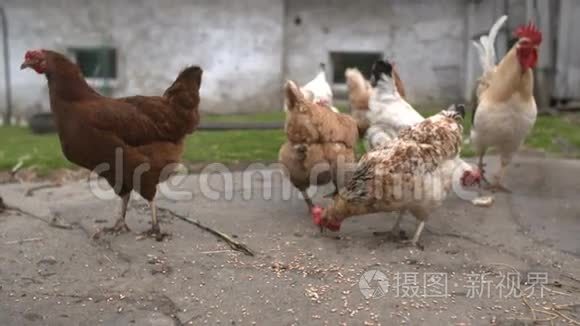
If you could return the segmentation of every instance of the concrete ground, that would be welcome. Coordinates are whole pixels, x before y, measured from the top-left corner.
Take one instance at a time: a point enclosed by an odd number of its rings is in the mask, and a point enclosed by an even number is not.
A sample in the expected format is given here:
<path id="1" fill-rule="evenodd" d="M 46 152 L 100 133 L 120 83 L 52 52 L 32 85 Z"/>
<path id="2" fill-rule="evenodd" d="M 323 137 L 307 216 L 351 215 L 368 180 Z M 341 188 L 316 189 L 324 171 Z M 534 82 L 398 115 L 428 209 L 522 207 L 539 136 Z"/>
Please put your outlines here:
<path id="1" fill-rule="evenodd" d="M 100 200 L 93 196 L 85 180 L 53 188 L 40 189 L 27 196 L 26 192 L 38 184 L 9 184 L 0 187 L 0 195 L 8 205 L 22 210 L 7 210 L 0 214 L 0 325 L 286 325 L 490 325 L 531 325 L 534 318 L 542 325 L 571 323 L 580 319 L 580 181 L 580 162 L 539 158 L 519 158 L 510 170 L 507 182 L 514 194 L 496 194 L 494 206 L 488 208 L 476 207 L 457 198 L 449 198 L 443 207 L 434 211 L 422 239 L 424 250 L 406 247 L 372 233 L 389 229 L 394 221 L 394 213 L 353 218 L 345 222 L 340 233 L 321 235 L 313 225 L 302 200 L 293 191 L 290 199 L 283 198 L 288 185 L 272 169 L 259 172 L 267 178 L 273 174 L 275 182 L 268 184 L 257 179 L 244 181 L 241 173 L 235 173 L 231 184 L 225 187 L 217 177 L 209 178 L 210 187 L 202 187 L 207 176 L 191 175 L 178 188 L 193 193 L 193 198 L 159 198 L 161 227 L 173 235 L 162 242 L 137 238 L 136 233 L 147 229 L 150 215 L 146 203 L 139 199 L 131 202 L 127 220 L 134 233 L 92 240 L 90 236 L 97 228 L 114 223 L 120 204 L 119 200 Z M 256 252 L 254 257 L 234 251 L 213 235 L 173 217 L 170 211 L 187 216 L 231 236 Z M 415 230 L 415 220 L 407 216 L 402 227 L 410 234 Z M 325 187 L 314 200 L 323 203 L 322 195 L 331 190 Z"/>

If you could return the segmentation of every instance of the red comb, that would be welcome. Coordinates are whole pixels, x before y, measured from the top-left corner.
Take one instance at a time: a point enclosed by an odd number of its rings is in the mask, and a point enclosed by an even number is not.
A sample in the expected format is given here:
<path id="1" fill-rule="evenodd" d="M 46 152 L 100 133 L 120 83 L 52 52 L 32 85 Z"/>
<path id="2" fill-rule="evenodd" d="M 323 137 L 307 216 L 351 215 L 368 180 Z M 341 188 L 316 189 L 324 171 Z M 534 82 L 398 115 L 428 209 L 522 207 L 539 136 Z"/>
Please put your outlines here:
<path id="1" fill-rule="evenodd" d="M 323 215 L 324 209 L 318 206 L 314 206 L 311 210 L 313 221 L 315 225 L 323 227 L 335 232 L 339 231 L 341 226 L 341 225 L 340 221 L 332 222 L 326 221 L 322 219 Z"/>
<path id="2" fill-rule="evenodd" d="M 42 50 L 30 50 L 25 53 L 25 59 L 30 59 L 34 58 L 39 57 L 42 55 Z"/>
<path id="3" fill-rule="evenodd" d="M 534 45 L 538 45 L 541 43 L 542 39 L 542 35 L 541 33 L 535 25 L 531 22 L 530 21 L 527 25 L 523 25 L 517 28 L 514 33 L 518 38 L 528 38 Z"/>

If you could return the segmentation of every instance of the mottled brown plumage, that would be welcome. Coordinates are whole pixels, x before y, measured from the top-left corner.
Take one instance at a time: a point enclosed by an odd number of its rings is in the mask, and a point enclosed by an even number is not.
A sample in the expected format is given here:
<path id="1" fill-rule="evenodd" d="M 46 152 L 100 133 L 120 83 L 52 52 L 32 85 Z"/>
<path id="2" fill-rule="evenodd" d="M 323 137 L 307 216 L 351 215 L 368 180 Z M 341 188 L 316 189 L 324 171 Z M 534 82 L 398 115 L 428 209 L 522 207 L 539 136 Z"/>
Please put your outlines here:
<path id="1" fill-rule="evenodd" d="M 381 212 L 408 210 L 423 223 L 432 209 L 440 204 L 451 188 L 453 172 L 457 166 L 454 161 L 459 155 L 462 142 L 462 121 L 464 113 L 463 109 L 448 109 L 400 132 L 399 137 L 364 155 L 359 162 L 352 177 L 340 191 L 334 202 L 323 212 L 315 211 L 315 221 L 334 230 L 338 230 L 342 221 L 350 216 Z M 476 171 L 467 170 L 461 178 L 462 185 L 470 186 L 478 182 L 478 175 Z M 423 227 L 421 223 L 412 241 L 415 245 Z"/>
<path id="2" fill-rule="evenodd" d="M 183 150 L 183 141 L 185 136 L 193 131 L 198 123 L 199 88 L 201 83 L 202 71 L 199 67 L 189 67 L 182 71 L 174 82 L 162 96 L 136 96 L 116 99 L 100 95 L 87 84 L 78 66 L 61 54 L 46 50 L 28 52 L 23 68 L 30 67 L 46 75 L 49 89 L 51 109 L 55 118 L 62 150 L 67 159 L 80 166 L 97 172 L 101 177 L 105 178 L 115 191 L 124 201 L 123 216 L 131 191 L 135 190 L 148 201 L 152 203 L 155 197 L 157 184 L 165 180 L 179 161 Z M 159 228 L 154 214 L 153 232 L 159 234 Z M 116 223 L 119 228 L 126 229 L 124 217 Z M 121 162 L 120 169 L 117 162 Z"/>
<path id="3" fill-rule="evenodd" d="M 288 140 L 293 143 L 327 143 L 331 142 L 342 143 L 351 148 L 355 147 L 357 140 L 357 131 L 356 122 L 349 115 L 333 112 L 325 107 L 314 103 L 304 98 L 296 84 L 290 81 L 285 88 L 288 111 L 286 116 L 285 129 Z"/>
<path id="4" fill-rule="evenodd" d="M 393 191 L 396 182 L 400 182 L 404 193 L 412 193 L 416 184 L 410 182 L 416 177 L 421 177 L 427 173 L 431 173 L 440 167 L 445 161 L 455 158 L 459 153 L 462 137 L 462 126 L 457 123 L 450 111 L 444 111 L 443 113 L 427 119 L 413 127 L 407 128 L 401 131 L 398 138 L 382 147 L 367 153 L 360 161 L 352 179 L 340 192 L 340 196 L 349 201 L 363 201 L 373 206 L 375 200 L 380 200 L 389 205 L 399 201 L 403 202 L 409 199 L 399 198 Z M 378 176 L 382 176 L 378 179 L 374 179 Z"/>
<path id="5" fill-rule="evenodd" d="M 332 181 L 338 190 L 342 174 L 337 172 L 341 163 L 350 163 L 355 162 L 355 148 L 357 141 L 357 126 L 353 118 L 345 114 L 336 113 L 322 106 L 305 99 L 301 92 L 293 82 L 289 81 L 285 87 L 287 108 L 286 129 L 287 142 L 283 144 L 279 152 L 279 161 L 285 165 L 287 174 L 293 185 L 302 192 L 309 207 L 312 207 L 312 203 L 305 190 L 312 184 L 321 185 Z M 310 178 L 312 173 L 318 173 L 317 177 Z"/>

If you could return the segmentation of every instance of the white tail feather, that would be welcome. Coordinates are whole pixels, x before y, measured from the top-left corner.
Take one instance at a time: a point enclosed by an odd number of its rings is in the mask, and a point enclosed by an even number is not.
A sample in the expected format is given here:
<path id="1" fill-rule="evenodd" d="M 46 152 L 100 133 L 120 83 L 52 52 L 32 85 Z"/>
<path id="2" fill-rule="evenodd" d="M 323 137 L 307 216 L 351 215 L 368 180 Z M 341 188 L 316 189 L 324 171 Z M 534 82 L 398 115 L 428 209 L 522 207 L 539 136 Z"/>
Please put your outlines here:
<path id="1" fill-rule="evenodd" d="M 310 91 L 313 96 L 313 101 L 320 100 L 324 100 L 330 105 L 332 105 L 333 95 L 331 87 L 327 81 L 325 73 L 322 66 L 316 77 L 301 88 L 302 91 Z"/>
<path id="2" fill-rule="evenodd" d="M 476 48 L 478 52 L 480 60 L 480 63 L 484 71 L 484 73 L 494 68 L 496 63 L 496 58 L 494 44 L 495 44 L 495 40 L 499 31 L 506 21 L 507 19 L 507 15 L 503 15 L 496 21 L 490 30 L 488 35 L 484 35 L 480 37 L 479 43 L 474 41 L 473 40 L 473 44 Z"/>

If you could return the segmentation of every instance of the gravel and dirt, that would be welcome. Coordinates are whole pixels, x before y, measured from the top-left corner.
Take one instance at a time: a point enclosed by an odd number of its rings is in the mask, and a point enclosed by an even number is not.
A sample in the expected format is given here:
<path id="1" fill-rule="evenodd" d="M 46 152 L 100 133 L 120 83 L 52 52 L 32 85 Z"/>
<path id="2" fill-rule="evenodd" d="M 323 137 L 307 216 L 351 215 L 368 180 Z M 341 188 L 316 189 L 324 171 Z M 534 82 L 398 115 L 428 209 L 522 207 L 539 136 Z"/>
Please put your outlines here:
<path id="1" fill-rule="evenodd" d="M 91 236 L 99 228 L 113 223 L 119 211 L 120 199 L 102 200 L 95 197 L 85 180 L 44 188 L 37 183 L 20 183 L 0 185 L 0 194 L 7 208 L 0 211 L 0 325 L 388 325 L 532 325 L 534 318 L 539 325 L 577 324 L 580 319 L 580 184 L 580 161 L 519 157 L 511 169 L 506 183 L 513 190 L 513 194 L 496 194 L 493 206 L 485 209 L 453 197 L 433 213 L 422 239 L 424 250 L 402 246 L 372 232 L 390 229 L 396 214 L 382 214 L 353 218 L 345 222 L 340 233 L 321 234 L 313 225 L 303 200 L 294 192 L 286 199 L 288 184 L 275 170 L 262 170 L 250 181 L 237 171 L 229 184 L 207 175 L 189 175 L 179 187 L 185 193 L 157 200 L 162 229 L 171 233 L 171 237 L 161 242 L 135 235 L 149 228 L 150 214 L 146 201 L 133 198 L 126 218 L 132 233 L 92 240 Z M 234 250 L 216 236 L 174 217 L 171 212 L 189 217 L 223 233 L 253 250 L 256 255 L 250 256 Z M 415 229 L 415 219 L 406 216 L 402 227 L 410 235 Z M 330 189 L 325 187 L 314 199 L 321 204 Z M 270 184 L 259 181 L 258 174 L 274 181 Z"/>

